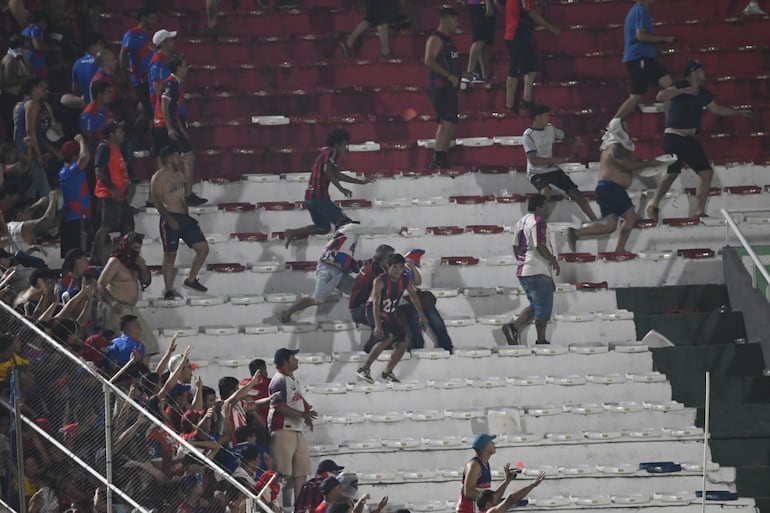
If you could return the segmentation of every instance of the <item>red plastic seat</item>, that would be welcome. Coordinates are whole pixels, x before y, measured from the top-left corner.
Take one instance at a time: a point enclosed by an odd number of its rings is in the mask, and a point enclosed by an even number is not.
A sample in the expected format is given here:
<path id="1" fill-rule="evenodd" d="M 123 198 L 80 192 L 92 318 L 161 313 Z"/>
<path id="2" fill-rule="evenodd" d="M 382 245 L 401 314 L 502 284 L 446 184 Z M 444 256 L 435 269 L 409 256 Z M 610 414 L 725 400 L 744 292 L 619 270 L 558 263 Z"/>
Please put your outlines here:
<path id="1" fill-rule="evenodd" d="M 462 227 L 456 226 L 434 226 L 432 227 L 427 227 L 425 232 L 435 235 L 455 235 L 462 234 L 464 231 Z"/>
<path id="2" fill-rule="evenodd" d="M 290 270 L 305 271 L 311 271 L 316 269 L 317 265 L 317 261 L 291 261 L 285 263 L 286 268 Z"/>
<path id="3" fill-rule="evenodd" d="M 260 232 L 244 232 L 242 233 L 231 233 L 230 237 L 238 239 L 239 241 L 250 242 L 263 242 L 267 240 L 268 236 L 267 234 Z"/>
<path id="4" fill-rule="evenodd" d="M 648 228 L 653 228 L 658 225 L 657 224 L 653 219 L 645 218 L 638 218 L 635 224 L 635 228 L 643 229 Z"/>
<path id="5" fill-rule="evenodd" d="M 762 193 L 762 187 L 758 185 L 751 185 L 747 186 L 731 186 L 725 187 L 725 191 L 731 194 L 741 195 L 758 194 Z"/>
<path id="6" fill-rule="evenodd" d="M 504 227 L 496 225 L 470 225 L 465 227 L 466 232 L 478 234 L 496 234 L 503 233 L 506 229 Z"/>
<path id="7" fill-rule="evenodd" d="M 378 170 L 363 172 L 359 171 L 355 174 L 358 176 L 369 176 L 373 177 L 377 179 L 386 178 L 393 178 L 402 175 L 402 172 L 396 169 L 378 169 Z M 406 173 L 408 171 L 404 171 L 403 173 Z M 407 176 L 406 174 L 403 176 Z"/>
<path id="8" fill-rule="evenodd" d="M 682 227 L 700 225 L 700 218 L 696 217 L 686 217 L 684 218 L 667 218 L 662 220 L 662 224 L 674 227 Z"/>
<path id="9" fill-rule="evenodd" d="M 207 264 L 207 270 L 219 273 L 238 273 L 246 271 L 246 266 L 242 264 L 238 263 L 215 263 L 213 264 Z"/>
<path id="10" fill-rule="evenodd" d="M 402 176 L 406 177 L 415 178 L 419 177 L 432 176 L 436 171 L 426 168 L 424 169 L 409 169 L 401 172 Z"/>
<path id="11" fill-rule="evenodd" d="M 634 253 L 625 251 L 623 252 L 600 252 L 598 256 L 604 261 L 608 261 L 619 262 L 633 260 L 637 258 L 637 255 Z"/>
<path id="12" fill-rule="evenodd" d="M 481 204 L 486 203 L 493 200 L 495 196 L 489 195 L 461 195 L 459 196 L 450 196 L 449 198 L 450 202 L 466 205 L 469 204 Z"/>
<path id="13" fill-rule="evenodd" d="M 282 201 L 276 201 L 274 202 L 261 202 L 257 203 L 257 208 L 270 211 L 295 210 L 296 206 L 294 202 Z"/>
<path id="14" fill-rule="evenodd" d="M 585 263 L 596 262 L 597 256 L 593 254 L 582 252 L 577 252 L 573 253 L 563 253 L 559 254 L 559 259 L 571 263 Z"/>
<path id="15" fill-rule="evenodd" d="M 160 265 L 147 265 L 147 267 L 148 271 L 152 274 L 161 274 L 162 272 L 162 266 Z"/>
<path id="16" fill-rule="evenodd" d="M 368 208 L 372 207 L 372 203 L 370 200 L 360 199 L 347 199 L 343 200 L 339 200 L 335 201 L 338 206 L 342 208 Z"/>
<path id="17" fill-rule="evenodd" d="M 527 197 L 521 194 L 514 194 L 507 196 L 496 196 L 495 199 L 496 202 L 505 204 L 512 203 L 522 203 L 526 201 Z"/>
<path id="18" fill-rule="evenodd" d="M 709 196 L 717 196 L 721 195 L 722 190 L 718 187 L 711 187 L 709 190 Z M 697 190 L 696 188 L 685 188 L 685 193 L 691 196 L 693 196 L 696 194 Z"/>
<path id="19" fill-rule="evenodd" d="M 677 251 L 677 255 L 684 258 L 693 259 L 700 259 L 711 258 L 715 256 L 715 251 L 708 248 L 689 248 L 687 249 L 681 249 Z"/>
<path id="20" fill-rule="evenodd" d="M 476 265 L 480 262 L 479 258 L 466 256 L 452 256 L 448 257 L 441 257 L 441 264 L 446 265 L 461 266 L 465 266 Z"/>
<path id="21" fill-rule="evenodd" d="M 255 204 L 243 202 L 236 202 L 232 203 L 222 203 L 218 205 L 219 209 L 228 212 L 242 212 L 253 211 L 257 208 Z"/>
<path id="22" fill-rule="evenodd" d="M 608 288 L 608 284 L 605 280 L 601 282 L 577 282 L 575 287 L 579 290 L 593 290 L 606 289 Z"/>

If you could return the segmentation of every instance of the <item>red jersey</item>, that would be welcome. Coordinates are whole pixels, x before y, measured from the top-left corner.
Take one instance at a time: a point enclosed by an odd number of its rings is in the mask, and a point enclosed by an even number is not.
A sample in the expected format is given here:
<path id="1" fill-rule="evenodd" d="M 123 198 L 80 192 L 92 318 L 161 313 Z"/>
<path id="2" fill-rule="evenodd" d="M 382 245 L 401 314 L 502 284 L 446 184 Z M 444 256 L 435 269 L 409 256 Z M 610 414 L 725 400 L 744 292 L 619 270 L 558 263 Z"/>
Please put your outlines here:
<path id="1" fill-rule="evenodd" d="M 373 286 L 374 279 L 386 271 L 378 262 L 371 262 L 362 269 L 357 276 L 354 283 L 353 288 L 350 294 L 349 308 L 353 309 L 365 304 L 368 300 Z"/>
<path id="2" fill-rule="evenodd" d="M 269 386 L 270 380 L 262 377 L 252 389 L 248 393 L 249 400 L 256 401 L 265 398 L 269 396 Z M 269 405 L 263 405 L 265 406 L 258 407 L 256 411 L 266 425 L 269 409 Z M 240 383 L 241 387 L 247 384 L 251 381 L 251 378 L 244 378 Z"/>
<path id="3" fill-rule="evenodd" d="M 162 429 L 156 426 L 148 434 L 146 438 L 146 454 L 149 460 L 153 462 L 162 462 L 163 472 L 169 477 L 173 475 L 173 468 L 174 456 L 176 452 L 176 446 L 173 438 Z"/>
<path id="4" fill-rule="evenodd" d="M 532 0 L 507 0 L 505 7 L 505 29 L 504 40 L 513 40 L 519 29 L 528 29 L 531 31 L 534 27 L 532 21 L 527 12 L 532 9 Z"/>
<path id="5" fill-rule="evenodd" d="M 316 159 L 313 165 L 309 182 L 305 194 L 305 200 L 314 200 L 318 199 L 329 198 L 329 194 L 328 190 L 330 183 L 330 179 L 326 176 L 325 169 L 328 164 L 337 169 L 338 165 L 336 151 L 332 148 L 327 147 L 322 150 L 320 154 Z"/>

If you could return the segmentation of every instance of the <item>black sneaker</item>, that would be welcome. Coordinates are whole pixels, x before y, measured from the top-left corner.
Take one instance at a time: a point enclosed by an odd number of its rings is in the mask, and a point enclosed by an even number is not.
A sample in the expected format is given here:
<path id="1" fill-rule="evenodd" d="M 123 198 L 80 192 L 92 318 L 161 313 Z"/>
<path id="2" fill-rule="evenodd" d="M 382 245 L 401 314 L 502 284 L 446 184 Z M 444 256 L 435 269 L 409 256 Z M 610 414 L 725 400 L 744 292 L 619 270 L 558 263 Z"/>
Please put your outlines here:
<path id="1" fill-rule="evenodd" d="M 204 204 L 208 202 L 208 200 L 204 198 L 199 197 L 198 195 L 193 192 L 188 196 L 186 198 L 186 203 L 191 206 L 199 206 Z"/>
<path id="2" fill-rule="evenodd" d="M 187 278 L 183 283 L 183 287 L 193 290 L 206 293 L 209 290 L 204 286 L 202 285 L 198 279 L 191 281 Z"/>
<path id="3" fill-rule="evenodd" d="M 164 293 L 164 300 L 171 301 L 172 301 L 175 299 L 175 295 L 173 290 L 169 290 Z"/>
<path id="4" fill-rule="evenodd" d="M 541 340 L 543 341 L 537 341 L 536 344 L 539 345 L 550 345 L 550 342 L 546 340 Z"/>
<path id="5" fill-rule="evenodd" d="M 381 377 L 386 381 L 392 383 L 400 383 L 400 381 L 391 370 L 388 372 L 382 372 Z"/>

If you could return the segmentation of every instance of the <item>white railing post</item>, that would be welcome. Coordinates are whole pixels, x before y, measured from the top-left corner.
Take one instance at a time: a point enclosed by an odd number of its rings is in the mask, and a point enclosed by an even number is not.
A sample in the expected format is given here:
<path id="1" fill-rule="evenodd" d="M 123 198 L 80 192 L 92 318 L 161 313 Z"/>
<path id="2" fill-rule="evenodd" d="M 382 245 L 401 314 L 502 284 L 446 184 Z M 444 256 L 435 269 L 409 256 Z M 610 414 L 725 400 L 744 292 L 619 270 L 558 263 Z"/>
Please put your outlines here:
<path id="1" fill-rule="evenodd" d="M 770 275 L 762 262 L 752 248 L 745 237 L 732 218 L 729 212 L 725 209 L 721 209 L 720 211 L 726 222 L 748 254 L 754 265 L 765 280 L 768 285 L 762 291 L 765 298 L 768 299 L 768 286 L 770 286 Z"/>
<path id="2" fill-rule="evenodd" d="M 12 396 L 12 401 L 13 423 L 15 434 L 14 442 L 15 446 L 17 467 L 16 470 L 16 478 L 19 500 L 19 513 L 26 513 L 27 507 L 25 493 L 26 489 L 25 482 L 24 464 L 23 435 L 22 431 L 23 425 L 21 410 L 19 384 L 18 367 L 14 366 L 11 379 L 12 388 L 11 392 Z"/>
<path id="3" fill-rule="evenodd" d="M 113 469 L 112 464 L 113 460 L 112 447 L 112 425 L 111 394 L 107 382 L 103 383 L 104 401 L 104 414 L 105 436 L 105 477 L 109 485 L 113 485 Z M 112 494 L 111 486 L 107 486 L 106 492 L 107 508 L 107 513 L 113 513 Z"/>
<path id="4" fill-rule="evenodd" d="M 707 455 L 709 446 L 710 414 L 710 373 L 708 370 L 705 374 L 705 396 L 704 433 L 702 465 L 702 492 L 701 503 L 702 513 L 705 513 L 706 507 L 707 470 Z"/>

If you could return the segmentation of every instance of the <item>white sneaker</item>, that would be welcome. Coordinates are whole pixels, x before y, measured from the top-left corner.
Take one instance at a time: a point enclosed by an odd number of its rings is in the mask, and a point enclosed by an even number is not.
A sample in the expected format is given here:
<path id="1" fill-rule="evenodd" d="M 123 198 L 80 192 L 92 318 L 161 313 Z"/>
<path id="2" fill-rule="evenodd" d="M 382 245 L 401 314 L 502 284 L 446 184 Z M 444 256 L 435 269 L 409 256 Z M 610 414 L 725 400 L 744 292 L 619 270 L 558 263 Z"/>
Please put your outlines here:
<path id="1" fill-rule="evenodd" d="M 750 2 L 743 11 L 743 15 L 764 15 L 768 14 L 757 4 L 759 3 Z"/>

